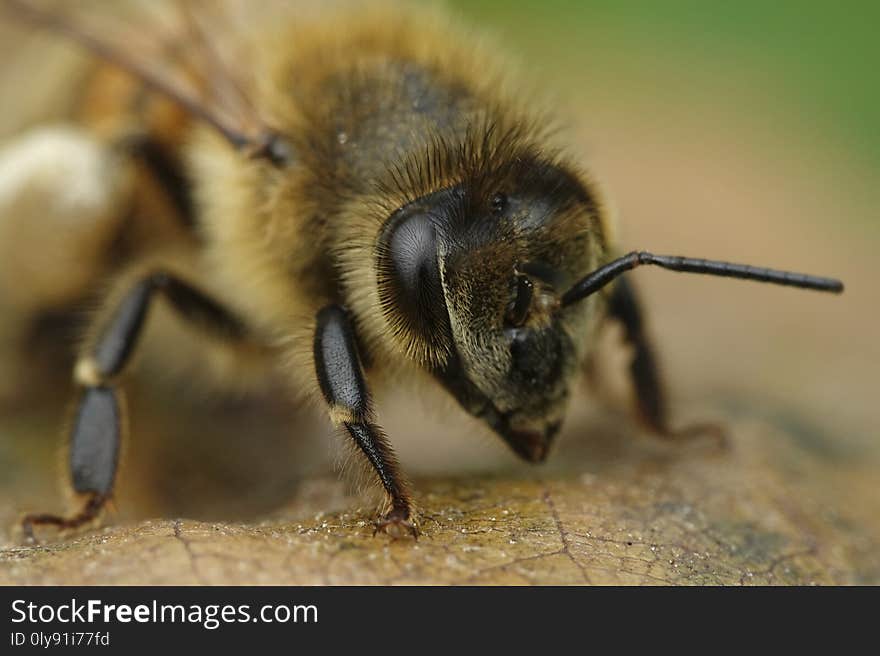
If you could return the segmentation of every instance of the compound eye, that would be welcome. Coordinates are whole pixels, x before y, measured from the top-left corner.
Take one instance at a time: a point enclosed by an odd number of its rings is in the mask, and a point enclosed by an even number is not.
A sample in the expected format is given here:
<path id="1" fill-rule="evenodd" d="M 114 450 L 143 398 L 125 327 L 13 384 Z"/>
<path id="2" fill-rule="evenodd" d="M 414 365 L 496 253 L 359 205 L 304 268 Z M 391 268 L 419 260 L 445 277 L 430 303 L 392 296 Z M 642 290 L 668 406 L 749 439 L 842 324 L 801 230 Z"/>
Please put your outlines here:
<path id="1" fill-rule="evenodd" d="M 517 274 L 516 279 L 516 286 L 515 297 L 508 307 L 505 317 L 506 322 L 513 327 L 521 327 L 527 319 L 530 311 L 534 292 L 534 287 L 532 281 L 526 276 L 521 274 Z"/>
<path id="2" fill-rule="evenodd" d="M 382 236 L 379 263 L 380 300 L 385 311 L 396 316 L 395 323 L 407 333 L 410 338 L 418 338 L 435 344 L 443 339 L 443 328 L 447 322 L 446 308 L 438 262 L 437 236 L 431 216 L 415 207 L 396 215 L 386 227 Z"/>
<path id="3" fill-rule="evenodd" d="M 424 296 L 423 287 L 436 285 L 439 281 L 435 230 L 429 218 L 422 214 L 415 214 L 398 224 L 389 236 L 388 248 L 390 260 L 390 272 L 403 304 L 412 306 L 414 312 Z"/>

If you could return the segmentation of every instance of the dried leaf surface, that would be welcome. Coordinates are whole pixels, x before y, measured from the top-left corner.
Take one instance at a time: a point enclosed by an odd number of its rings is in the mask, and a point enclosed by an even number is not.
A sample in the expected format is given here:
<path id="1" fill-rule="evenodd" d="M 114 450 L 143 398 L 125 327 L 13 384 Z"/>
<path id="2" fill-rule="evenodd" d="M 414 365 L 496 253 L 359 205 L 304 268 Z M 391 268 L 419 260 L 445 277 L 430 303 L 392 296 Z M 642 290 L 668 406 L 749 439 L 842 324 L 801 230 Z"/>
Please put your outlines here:
<path id="1" fill-rule="evenodd" d="M 580 473 L 563 466 L 537 477 L 519 475 L 419 481 L 422 537 L 416 543 L 372 535 L 371 515 L 331 479 L 313 481 L 304 498 L 264 522 L 243 524 L 211 523 L 178 519 L 125 524 L 45 546 L 13 547 L 0 551 L 0 584 L 760 584 L 832 584 L 880 582 L 880 555 L 872 475 L 875 466 L 855 453 L 820 453 L 800 436 L 771 423 L 739 421 L 736 425 L 737 442 L 722 454 L 706 446 L 667 447 L 640 440 L 622 448 L 593 440 L 594 466 Z M 322 503 L 343 510 L 314 513 Z"/>

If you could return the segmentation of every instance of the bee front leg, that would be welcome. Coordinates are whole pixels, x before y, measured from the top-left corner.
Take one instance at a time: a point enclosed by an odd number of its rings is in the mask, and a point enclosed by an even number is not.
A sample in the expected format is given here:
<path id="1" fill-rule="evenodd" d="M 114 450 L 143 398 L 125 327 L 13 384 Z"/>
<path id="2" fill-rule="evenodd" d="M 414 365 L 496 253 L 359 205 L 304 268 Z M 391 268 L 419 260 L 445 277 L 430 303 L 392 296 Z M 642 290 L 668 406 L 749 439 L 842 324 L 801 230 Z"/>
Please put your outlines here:
<path id="1" fill-rule="evenodd" d="M 376 473 L 385 491 L 390 509 L 376 522 L 376 530 L 382 530 L 395 538 L 408 533 L 417 538 L 417 529 L 413 521 L 413 509 L 408 487 L 400 472 L 396 457 L 382 430 L 375 424 L 369 395 L 364 378 L 353 330 L 347 310 L 337 305 L 329 305 L 318 312 L 314 340 L 314 357 L 317 377 L 323 395 L 328 405 L 331 419 L 336 425 L 344 428 L 365 456 Z"/>
<path id="2" fill-rule="evenodd" d="M 162 272 L 155 272 L 142 277 L 127 290 L 104 321 L 75 366 L 74 379 L 82 390 L 70 435 L 69 466 L 73 491 L 84 500 L 81 510 L 70 516 L 43 514 L 26 515 L 21 524 L 26 537 L 33 538 L 33 528 L 38 525 L 50 525 L 63 529 L 77 528 L 95 521 L 112 495 L 119 457 L 120 445 L 125 429 L 122 393 L 116 381 L 130 359 L 142 330 L 152 300 L 160 293 L 180 315 L 208 330 L 228 338 L 243 338 L 245 333 L 244 325 L 214 301 L 173 275 Z"/>
<path id="3" fill-rule="evenodd" d="M 645 329 L 642 309 L 638 297 L 626 277 L 622 277 L 616 283 L 609 300 L 609 313 L 612 318 L 618 320 L 623 326 L 625 339 L 632 347 L 634 351 L 630 367 L 630 375 L 635 391 L 637 410 L 640 419 L 655 435 L 674 440 L 684 440 L 704 436 L 712 438 L 722 447 L 727 441 L 726 431 L 722 426 L 712 423 L 697 423 L 678 429 L 671 428 L 669 420 L 665 389 L 652 343 Z"/>

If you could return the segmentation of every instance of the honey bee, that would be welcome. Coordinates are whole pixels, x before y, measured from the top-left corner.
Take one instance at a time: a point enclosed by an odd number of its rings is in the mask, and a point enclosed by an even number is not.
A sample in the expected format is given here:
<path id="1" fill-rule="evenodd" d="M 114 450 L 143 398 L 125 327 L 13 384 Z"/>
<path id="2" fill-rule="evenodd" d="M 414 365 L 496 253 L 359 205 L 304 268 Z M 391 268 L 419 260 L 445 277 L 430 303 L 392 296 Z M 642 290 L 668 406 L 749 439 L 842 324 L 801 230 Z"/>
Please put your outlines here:
<path id="1" fill-rule="evenodd" d="M 89 331 L 73 373 L 80 392 L 70 433 L 68 471 L 81 506 L 70 515 L 33 514 L 23 520 L 28 536 L 38 524 L 70 529 L 96 521 L 113 493 L 125 421 L 120 381 L 141 338 L 151 306 L 166 303 L 183 323 L 241 357 L 251 357 L 324 403 L 331 421 L 357 448 L 385 493 L 376 528 L 393 536 L 418 533 L 413 497 L 371 403 L 368 375 L 402 367 L 417 368 L 529 462 L 543 462 L 563 422 L 574 382 L 581 376 L 603 322 L 619 321 L 635 354 L 629 367 L 639 419 L 657 435 L 674 439 L 701 430 L 672 428 L 657 363 L 636 294 L 622 273 L 643 265 L 841 293 L 838 280 L 700 259 L 617 251 L 609 212 L 598 183 L 578 164 L 555 120 L 492 47 L 435 8 L 389 3 L 344 6 L 316 13 L 300 6 L 274 6 L 263 21 L 251 7 L 244 21 L 213 19 L 218 7 L 180 5 L 165 32 L 130 23 L 128 31 L 98 26 L 85 11 L 71 12 L 21 0 L 2 0 L 7 15 L 76 42 L 95 57 L 65 128 L 5 147 L 22 178 L 4 187 L 0 220 L 8 226 L 45 223 L 46 192 L 28 207 L 26 197 L 34 188 L 67 197 L 82 189 L 93 190 L 93 202 L 53 204 L 76 215 L 81 253 L 120 246 L 112 227 L 123 212 L 135 212 L 158 245 L 146 250 L 129 244 L 124 263 Z M 79 162 L 62 182 L 42 182 L 27 158 Z M 50 299 L 62 282 L 74 286 L 91 264 L 83 260 L 43 295 Z M 39 143 L 51 143 L 51 155 L 40 158 Z"/>

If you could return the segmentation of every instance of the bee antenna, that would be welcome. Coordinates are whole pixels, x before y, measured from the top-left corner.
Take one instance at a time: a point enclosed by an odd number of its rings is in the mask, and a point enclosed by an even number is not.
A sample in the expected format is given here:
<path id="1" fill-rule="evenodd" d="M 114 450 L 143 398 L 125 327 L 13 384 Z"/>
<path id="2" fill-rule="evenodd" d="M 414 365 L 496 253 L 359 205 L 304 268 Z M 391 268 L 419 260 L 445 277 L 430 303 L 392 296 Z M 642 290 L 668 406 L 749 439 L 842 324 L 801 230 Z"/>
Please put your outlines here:
<path id="1" fill-rule="evenodd" d="M 566 306 L 581 300 L 594 293 L 627 271 L 642 265 L 654 265 L 674 271 L 744 279 L 833 293 L 841 293 L 845 287 L 840 280 L 766 268 L 761 268 L 748 265 L 676 256 L 657 255 L 643 251 L 634 251 L 610 262 L 590 273 L 574 285 L 562 296 L 561 305 Z"/>

